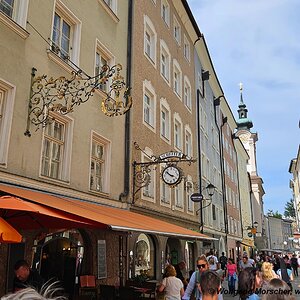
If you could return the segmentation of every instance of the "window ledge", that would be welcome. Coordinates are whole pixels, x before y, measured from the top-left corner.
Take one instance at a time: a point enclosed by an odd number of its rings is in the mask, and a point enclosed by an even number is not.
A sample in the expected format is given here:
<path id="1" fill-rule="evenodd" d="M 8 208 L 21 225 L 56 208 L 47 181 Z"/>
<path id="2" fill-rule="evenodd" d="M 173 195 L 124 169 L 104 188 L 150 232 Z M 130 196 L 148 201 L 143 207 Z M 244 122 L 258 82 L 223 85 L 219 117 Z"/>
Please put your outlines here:
<path id="1" fill-rule="evenodd" d="M 57 179 L 53 178 L 43 175 L 42 176 L 41 173 L 39 177 L 45 181 L 50 182 L 54 182 L 60 184 L 66 185 L 70 185 L 70 181 L 69 180 Z"/>
<path id="2" fill-rule="evenodd" d="M 162 140 L 166 142 L 166 143 L 170 145 L 171 143 L 171 139 L 166 137 L 161 134 L 160 136 Z"/>
<path id="3" fill-rule="evenodd" d="M 30 33 L 27 31 L 17 23 L 14 21 L 9 17 L 4 14 L 5 13 L 0 12 L 0 22 L 2 23 L 8 27 L 12 30 L 22 38 L 25 39 L 29 37 Z"/>
<path id="4" fill-rule="evenodd" d="M 66 71 L 71 74 L 73 72 L 78 70 L 75 69 L 67 63 L 60 57 L 52 51 L 49 49 L 48 48 L 47 52 L 49 59 L 56 63 Z"/>
<path id="5" fill-rule="evenodd" d="M 156 70 L 156 62 L 153 60 L 152 59 L 148 54 L 144 52 L 144 55 L 152 65 Z"/>
<path id="6" fill-rule="evenodd" d="M 105 0 L 98 0 L 98 1 L 104 9 L 112 19 L 115 23 L 119 23 L 120 20 L 115 13 L 104 1 Z"/>

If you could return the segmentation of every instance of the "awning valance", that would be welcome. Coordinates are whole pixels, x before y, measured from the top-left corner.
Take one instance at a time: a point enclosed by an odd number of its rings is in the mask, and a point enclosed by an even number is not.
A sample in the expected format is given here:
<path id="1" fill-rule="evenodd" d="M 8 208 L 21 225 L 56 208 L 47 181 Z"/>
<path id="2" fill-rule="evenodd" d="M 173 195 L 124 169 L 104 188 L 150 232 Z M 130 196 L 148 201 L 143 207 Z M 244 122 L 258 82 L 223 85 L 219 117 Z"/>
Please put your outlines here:
<path id="1" fill-rule="evenodd" d="M 134 231 L 164 235 L 169 236 L 173 236 L 190 239 L 195 239 L 212 240 L 213 238 L 192 230 L 151 217 L 123 209 L 105 206 L 103 205 L 86 202 L 82 200 L 76 200 L 37 191 L 30 189 L 2 184 L 0 184 L 0 190 L 3 195 L 17 196 L 18 197 L 43 206 L 54 209 L 58 212 L 64 212 L 71 218 L 79 217 L 81 222 L 85 223 L 89 226 L 94 225 L 96 227 L 103 227 L 107 226 L 113 230 L 120 231 Z"/>

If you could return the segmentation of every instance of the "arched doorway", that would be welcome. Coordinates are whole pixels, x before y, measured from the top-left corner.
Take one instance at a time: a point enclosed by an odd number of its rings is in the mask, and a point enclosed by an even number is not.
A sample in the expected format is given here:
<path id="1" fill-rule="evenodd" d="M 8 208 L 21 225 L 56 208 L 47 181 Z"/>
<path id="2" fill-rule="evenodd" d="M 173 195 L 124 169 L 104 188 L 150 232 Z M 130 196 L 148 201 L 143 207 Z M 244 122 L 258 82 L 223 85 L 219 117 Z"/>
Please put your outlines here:
<path id="1" fill-rule="evenodd" d="M 68 230 L 68 231 L 53 233 L 48 235 L 38 243 L 34 250 L 34 259 L 33 264 L 39 270 L 42 277 L 46 280 L 60 280 L 65 291 L 71 300 L 74 293 L 75 286 L 78 282 L 78 277 L 80 274 L 82 261 L 84 252 L 82 235 L 76 230 Z"/>
<path id="2" fill-rule="evenodd" d="M 153 240 L 151 236 L 144 234 L 140 234 L 137 239 L 135 246 L 135 250 L 134 253 L 135 257 L 134 262 L 135 262 L 134 273 L 135 276 L 143 275 L 148 278 L 154 279 L 155 277 L 155 269 L 156 261 L 155 248 Z"/>
<path id="3" fill-rule="evenodd" d="M 179 263 L 179 262 L 185 258 L 181 257 L 182 253 L 181 252 L 181 248 L 180 241 L 177 239 L 173 238 L 169 238 L 166 245 L 166 265 L 169 264 L 175 265 Z"/>

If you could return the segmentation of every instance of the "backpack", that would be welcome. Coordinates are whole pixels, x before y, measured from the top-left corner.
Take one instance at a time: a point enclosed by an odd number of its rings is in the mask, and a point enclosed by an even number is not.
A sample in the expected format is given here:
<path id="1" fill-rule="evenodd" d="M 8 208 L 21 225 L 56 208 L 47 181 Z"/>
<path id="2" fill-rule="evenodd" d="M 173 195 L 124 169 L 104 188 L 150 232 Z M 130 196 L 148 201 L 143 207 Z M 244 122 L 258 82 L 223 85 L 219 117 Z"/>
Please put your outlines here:
<path id="1" fill-rule="evenodd" d="M 210 265 L 214 265 L 215 263 L 215 261 L 213 256 L 210 256 L 208 260 L 208 261 Z"/>
<path id="2" fill-rule="evenodd" d="M 193 292 L 191 293 L 190 300 L 195 300 L 197 299 L 198 291 L 198 285 L 200 282 L 200 273 L 197 269 L 197 271 L 195 271 L 195 286 Z"/>

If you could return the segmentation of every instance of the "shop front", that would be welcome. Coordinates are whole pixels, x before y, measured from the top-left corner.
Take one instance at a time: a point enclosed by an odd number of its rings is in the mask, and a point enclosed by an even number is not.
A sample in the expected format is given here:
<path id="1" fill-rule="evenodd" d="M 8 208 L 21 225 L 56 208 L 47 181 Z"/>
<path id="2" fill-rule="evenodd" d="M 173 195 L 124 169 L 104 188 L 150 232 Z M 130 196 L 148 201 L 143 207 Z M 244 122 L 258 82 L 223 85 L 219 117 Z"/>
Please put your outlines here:
<path id="1" fill-rule="evenodd" d="M 85 275 L 91 276 L 96 279 L 95 286 L 107 285 L 116 287 L 125 285 L 127 279 L 144 274 L 147 280 L 160 280 L 167 260 L 175 263 L 181 260 L 187 260 L 192 264 L 198 249 L 197 241 L 210 238 L 202 234 L 156 219 L 127 210 L 71 199 L 34 190 L 2 184 L 0 184 L 0 207 L 1 217 L 22 234 L 22 242 L 14 244 L 0 244 L 0 296 L 12 290 L 13 266 L 18 259 L 26 259 L 32 267 L 38 270 L 45 280 L 50 279 L 60 280 L 70 299 L 75 299 L 80 292 L 81 286 L 80 278 Z M 24 202 L 23 207 L 9 206 L 9 202 L 20 201 Z M 25 210 L 25 203 L 32 208 Z"/>

